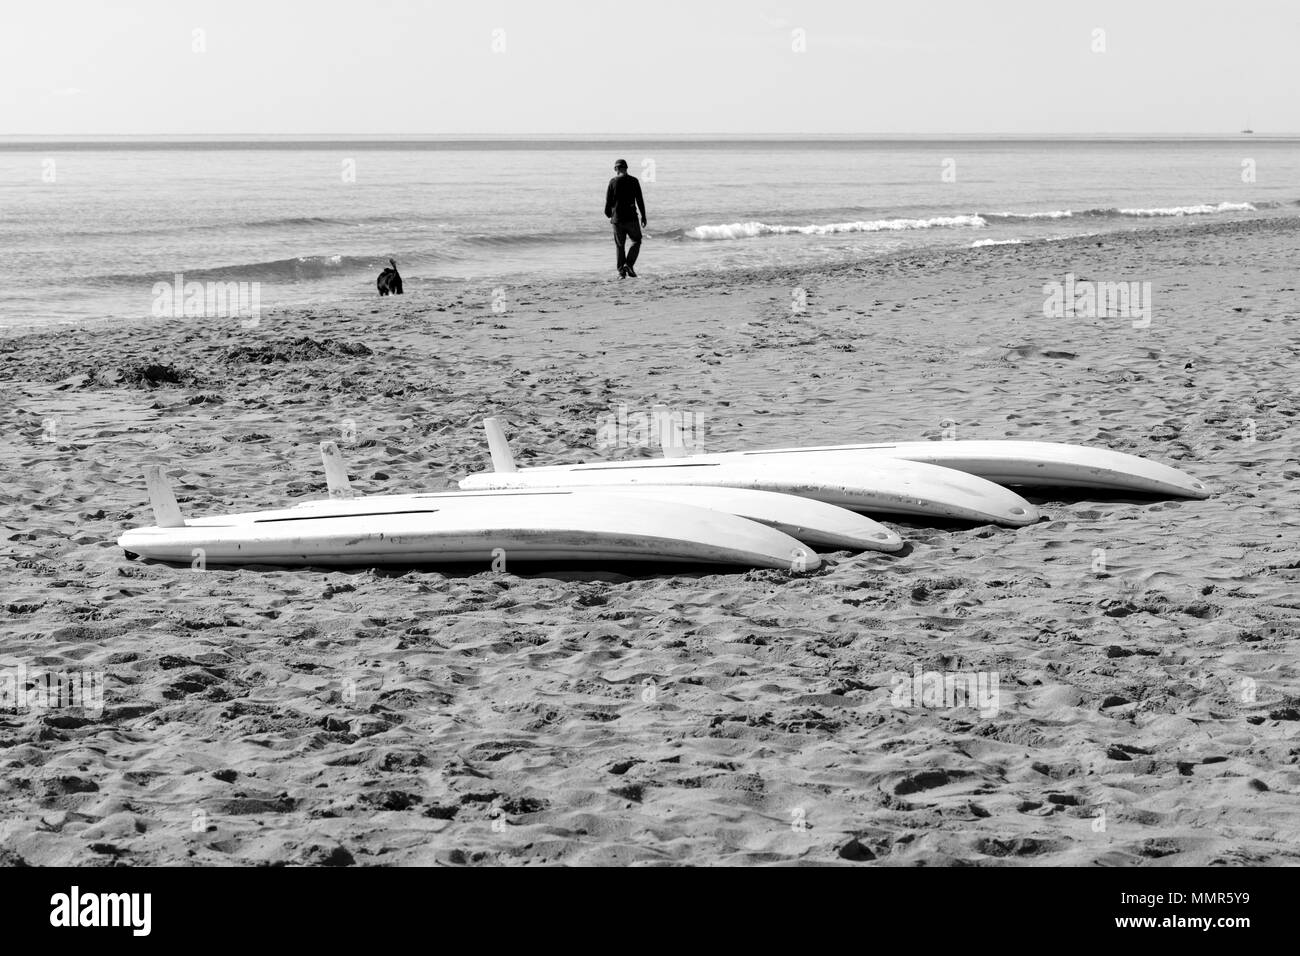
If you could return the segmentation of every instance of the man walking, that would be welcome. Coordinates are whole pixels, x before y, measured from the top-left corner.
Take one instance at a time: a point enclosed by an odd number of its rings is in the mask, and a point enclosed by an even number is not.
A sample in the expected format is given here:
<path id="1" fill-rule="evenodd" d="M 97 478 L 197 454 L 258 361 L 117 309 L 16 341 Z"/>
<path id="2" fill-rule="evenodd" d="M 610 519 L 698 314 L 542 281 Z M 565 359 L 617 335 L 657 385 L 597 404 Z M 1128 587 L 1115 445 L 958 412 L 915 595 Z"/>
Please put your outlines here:
<path id="1" fill-rule="evenodd" d="M 634 266 L 639 253 L 642 237 L 641 230 L 646 224 L 645 206 L 639 181 L 627 172 L 628 166 L 626 160 L 618 159 L 614 167 L 615 174 L 608 184 L 605 205 L 605 214 L 613 226 L 617 257 L 617 264 L 620 277 L 636 277 Z M 630 239 L 632 243 L 625 253 L 625 243 Z"/>

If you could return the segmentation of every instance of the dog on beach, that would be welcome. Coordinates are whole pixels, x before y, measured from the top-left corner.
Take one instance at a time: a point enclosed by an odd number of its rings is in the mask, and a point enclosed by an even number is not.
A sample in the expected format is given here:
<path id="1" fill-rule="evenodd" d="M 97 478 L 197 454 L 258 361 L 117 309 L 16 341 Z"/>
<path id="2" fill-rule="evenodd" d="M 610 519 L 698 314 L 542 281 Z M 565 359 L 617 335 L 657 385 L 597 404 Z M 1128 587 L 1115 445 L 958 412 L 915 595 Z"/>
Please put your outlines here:
<path id="1" fill-rule="evenodd" d="M 404 294 L 402 281 L 394 260 L 390 258 L 390 267 L 385 269 L 379 274 L 376 284 L 380 296 Z"/>

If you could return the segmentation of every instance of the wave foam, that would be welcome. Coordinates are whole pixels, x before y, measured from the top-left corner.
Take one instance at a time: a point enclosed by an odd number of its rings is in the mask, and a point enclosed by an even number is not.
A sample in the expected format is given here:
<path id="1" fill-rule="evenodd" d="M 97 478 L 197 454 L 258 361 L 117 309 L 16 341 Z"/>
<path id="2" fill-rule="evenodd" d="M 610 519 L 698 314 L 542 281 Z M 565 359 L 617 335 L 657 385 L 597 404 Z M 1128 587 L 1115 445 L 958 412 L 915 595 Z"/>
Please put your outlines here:
<path id="1" fill-rule="evenodd" d="M 1170 217 L 1256 211 L 1258 207 L 1250 203 L 1221 202 L 1216 204 L 1209 203 L 1170 207 L 1140 208 L 1094 208 L 1077 211 L 1071 210 L 1056 210 L 1024 213 L 1008 212 L 982 214 L 984 218 L 994 221 L 1015 221 L 1056 220 L 1069 218 Z M 1261 203 L 1260 207 L 1270 207 L 1271 203 Z"/>
<path id="2" fill-rule="evenodd" d="M 982 228 L 988 224 L 982 217 L 975 215 L 933 217 L 925 219 L 909 219 L 905 218 L 798 226 L 770 224 L 755 221 L 739 223 L 697 226 L 683 233 L 687 238 L 705 240 L 724 240 L 745 239 L 768 235 L 831 235 L 848 233 L 890 231 L 936 228 Z"/>
<path id="3" fill-rule="evenodd" d="M 1076 213 L 1071 210 L 1054 210 L 1042 212 L 1020 213 L 1005 212 L 994 214 L 985 214 L 986 218 L 993 220 L 1052 220 L 1075 217 Z M 1100 215 L 1106 213 L 1106 210 L 1089 210 L 1076 215 Z"/>
<path id="4" fill-rule="evenodd" d="M 1228 212 L 1255 211 L 1256 207 L 1249 203 L 1239 203 L 1221 202 L 1216 205 L 1212 204 L 1203 204 L 1163 208 L 1137 209 L 1118 209 L 1119 215 L 1144 217 L 1202 215 Z"/>
<path id="5" fill-rule="evenodd" d="M 82 277 L 84 282 L 98 286 L 124 286 L 161 281 L 173 281 L 175 273 L 181 273 L 187 281 L 213 281 L 218 280 L 241 281 L 299 282 L 319 279 L 345 272 L 377 271 L 388 264 L 385 258 L 337 255 L 295 257 L 287 259 L 209 267 L 178 268 L 173 272 L 156 272 Z"/>

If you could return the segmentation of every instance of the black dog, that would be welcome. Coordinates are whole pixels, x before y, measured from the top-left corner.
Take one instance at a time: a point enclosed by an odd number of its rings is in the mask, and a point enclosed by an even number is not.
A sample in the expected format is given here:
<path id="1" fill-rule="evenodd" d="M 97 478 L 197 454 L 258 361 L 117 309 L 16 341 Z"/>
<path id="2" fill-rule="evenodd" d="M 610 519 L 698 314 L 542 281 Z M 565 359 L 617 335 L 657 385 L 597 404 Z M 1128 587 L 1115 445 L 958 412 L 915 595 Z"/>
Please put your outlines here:
<path id="1" fill-rule="evenodd" d="M 390 268 L 385 268 L 378 277 L 376 284 L 380 296 L 404 294 L 402 281 L 394 260 L 390 258 Z"/>

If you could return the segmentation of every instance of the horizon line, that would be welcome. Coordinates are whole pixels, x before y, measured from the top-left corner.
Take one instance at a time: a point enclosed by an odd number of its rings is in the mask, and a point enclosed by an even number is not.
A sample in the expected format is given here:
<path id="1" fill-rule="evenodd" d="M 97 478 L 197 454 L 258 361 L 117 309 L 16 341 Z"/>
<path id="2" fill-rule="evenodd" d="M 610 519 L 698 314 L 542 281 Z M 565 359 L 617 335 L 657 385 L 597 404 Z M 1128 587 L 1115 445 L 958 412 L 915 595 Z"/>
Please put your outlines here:
<path id="1" fill-rule="evenodd" d="M 275 139 L 284 141 L 331 138 L 395 140 L 412 138 L 431 141 L 560 140 L 671 139 L 694 140 L 730 139 L 735 140 L 856 140 L 921 138 L 990 139 L 1012 139 L 1115 138 L 1148 139 L 1192 138 L 1231 139 L 1248 135 L 1269 138 L 1296 138 L 1300 132 L 1185 132 L 892 132 L 810 133 L 806 132 L 686 133 L 645 132 L 627 133 L 585 133 L 563 132 L 535 133 L 421 133 L 417 132 L 355 133 L 326 132 L 310 133 L 266 133 L 252 132 L 218 133 L 0 133 L 0 141 L 12 139 L 58 139 L 69 140 L 124 139 Z"/>

